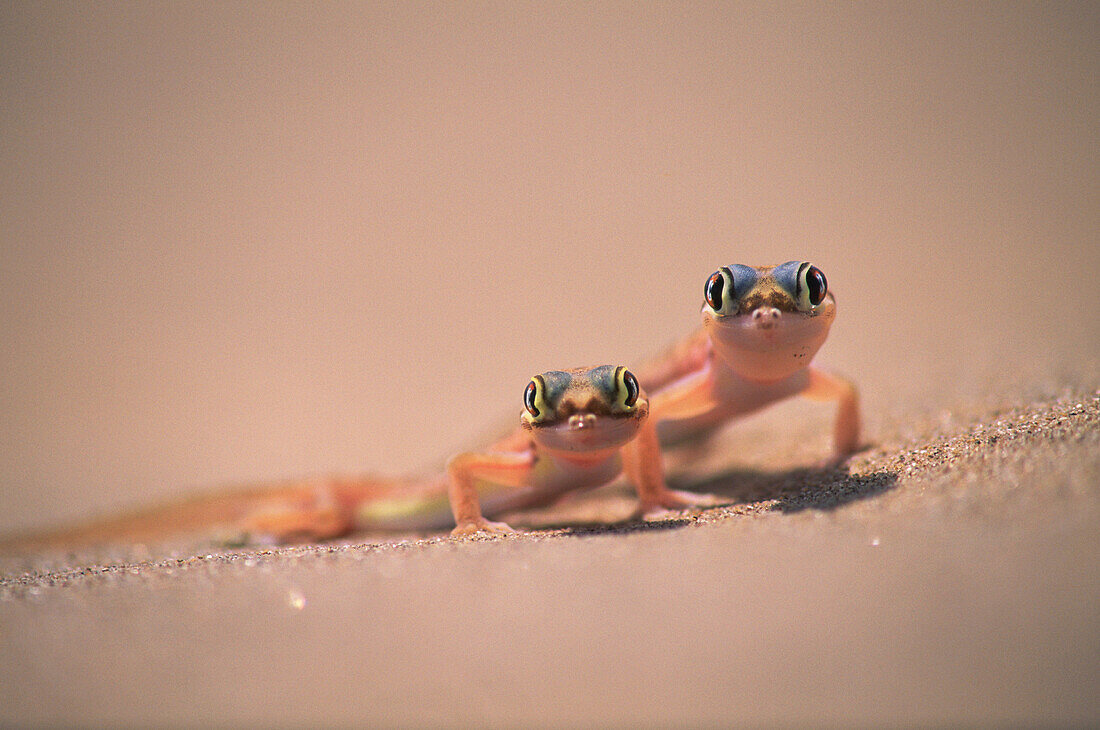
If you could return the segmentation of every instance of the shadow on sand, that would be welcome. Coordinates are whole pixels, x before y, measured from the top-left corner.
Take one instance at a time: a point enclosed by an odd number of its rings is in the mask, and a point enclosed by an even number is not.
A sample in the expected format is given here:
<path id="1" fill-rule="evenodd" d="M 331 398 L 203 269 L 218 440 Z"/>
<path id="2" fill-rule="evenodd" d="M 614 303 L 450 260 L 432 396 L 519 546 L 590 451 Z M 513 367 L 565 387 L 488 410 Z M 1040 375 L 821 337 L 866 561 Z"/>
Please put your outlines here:
<path id="1" fill-rule="evenodd" d="M 730 504 L 748 504 L 771 501 L 770 509 L 785 512 L 796 512 L 807 509 L 831 510 L 852 502 L 874 497 L 896 487 L 897 478 L 894 473 L 885 471 L 854 475 L 849 474 L 846 467 L 824 467 L 769 471 L 753 469 L 730 469 L 705 478 L 677 484 L 676 488 L 714 494 L 730 499 Z"/>
<path id="2" fill-rule="evenodd" d="M 845 467 L 822 468 L 802 468 L 774 471 L 738 468 L 720 472 L 702 479 L 679 480 L 670 485 L 674 488 L 717 495 L 722 500 L 718 507 L 761 504 L 766 510 L 793 513 L 808 509 L 832 510 L 852 502 L 872 498 L 893 489 L 897 481 L 896 475 L 890 472 L 850 475 Z M 563 520 L 541 521 L 530 528 L 537 530 L 551 530 L 563 535 L 584 536 L 675 530 L 693 524 L 694 518 L 682 517 L 649 522 L 633 519 L 615 521 Z"/>

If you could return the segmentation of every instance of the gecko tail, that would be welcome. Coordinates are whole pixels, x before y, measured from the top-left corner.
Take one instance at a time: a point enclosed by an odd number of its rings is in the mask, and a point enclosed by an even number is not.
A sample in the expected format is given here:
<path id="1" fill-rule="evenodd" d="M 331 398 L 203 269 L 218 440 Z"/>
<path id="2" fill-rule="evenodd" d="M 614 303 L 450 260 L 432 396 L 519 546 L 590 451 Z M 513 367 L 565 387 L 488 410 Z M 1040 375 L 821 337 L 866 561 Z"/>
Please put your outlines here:
<path id="1" fill-rule="evenodd" d="M 442 478 L 389 478 L 365 476 L 338 476 L 313 478 L 200 494 L 188 499 L 44 533 L 18 535 L 0 541 L 0 553 L 85 547 L 98 544 L 155 542 L 189 534 L 208 535 L 230 543 L 267 542 L 281 543 L 336 538 L 358 529 L 384 530 L 435 529 L 445 526 L 439 507 L 447 508 L 446 483 Z"/>

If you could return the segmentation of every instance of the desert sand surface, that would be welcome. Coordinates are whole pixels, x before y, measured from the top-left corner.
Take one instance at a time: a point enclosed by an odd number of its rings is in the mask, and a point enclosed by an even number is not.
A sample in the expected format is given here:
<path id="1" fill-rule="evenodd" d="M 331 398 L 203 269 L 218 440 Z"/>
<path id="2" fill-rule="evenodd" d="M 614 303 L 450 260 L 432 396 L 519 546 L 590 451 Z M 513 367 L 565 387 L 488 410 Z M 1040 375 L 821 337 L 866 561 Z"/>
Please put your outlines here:
<path id="1" fill-rule="evenodd" d="M 630 522 L 631 492 L 619 484 L 507 519 L 524 533 L 496 539 L 360 534 L 316 545 L 227 547 L 205 536 L 0 555 L 0 725 L 502 726 L 1093 725 L 1100 723 L 1100 193 L 1097 4 L 601 4 L 50 6 L 11 3 L 0 9 L 0 340 L 0 532 L 42 530 L 228 484 L 329 472 L 399 473 L 438 461 L 518 412 L 527 378 L 547 368 L 640 361 L 696 325 L 703 282 L 718 265 L 808 259 L 826 271 L 839 315 L 817 363 L 851 377 L 861 388 L 866 449 L 829 468 L 830 406 L 793 400 L 731 426 L 703 448 L 668 456 L 678 485 L 722 495 L 724 505 L 651 523 Z"/>
<path id="2" fill-rule="evenodd" d="M 729 498 L 730 505 L 655 523 L 622 522 L 632 507 L 627 493 L 612 488 L 512 522 L 532 531 L 496 539 L 456 541 L 443 536 L 352 539 L 319 545 L 241 551 L 183 542 L 7 558 L 0 584 L 2 717 L 9 722 L 126 724 L 682 726 L 745 724 L 1091 724 L 1100 716 L 1096 681 L 1100 667 L 1100 394 L 1078 383 L 1051 380 L 1026 402 L 958 410 L 913 406 L 900 421 L 874 429 L 875 446 L 840 469 L 789 468 L 791 430 L 772 417 L 720 439 L 733 452 L 765 438 L 775 444 L 766 454 L 697 485 Z M 812 430 L 794 429 L 816 445 Z"/>

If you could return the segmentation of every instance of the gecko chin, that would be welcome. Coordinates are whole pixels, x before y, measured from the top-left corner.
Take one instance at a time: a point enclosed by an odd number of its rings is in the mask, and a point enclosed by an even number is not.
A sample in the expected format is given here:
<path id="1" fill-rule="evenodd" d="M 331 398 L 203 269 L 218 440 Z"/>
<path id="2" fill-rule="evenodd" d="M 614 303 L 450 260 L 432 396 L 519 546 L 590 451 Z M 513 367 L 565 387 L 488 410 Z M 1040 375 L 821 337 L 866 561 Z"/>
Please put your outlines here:
<path id="1" fill-rule="evenodd" d="M 835 316 L 835 304 L 831 295 L 812 312 L 782 311 L 775 307 L 762 305 L 748 312 L 719 317 L 709 312 L 704 312 L 703 323 L 715 352 L 729 368 L 742 377 L 753 381 L 775 381 L 788 377 L 808 364 L 825 341 Z"/>
<path id="2" fill-rule="evenodd" d="M 539 426 L 532 429 L 532 436 L 542 447 L 557 451 L 577 453 L 599 451 L 621 447 L 632 439 L 637 434 L 646 412 L 636 412 L 619 416 L 596 415 L 589 413 L 574 414 L 567 419 L 556 423 Z"/>

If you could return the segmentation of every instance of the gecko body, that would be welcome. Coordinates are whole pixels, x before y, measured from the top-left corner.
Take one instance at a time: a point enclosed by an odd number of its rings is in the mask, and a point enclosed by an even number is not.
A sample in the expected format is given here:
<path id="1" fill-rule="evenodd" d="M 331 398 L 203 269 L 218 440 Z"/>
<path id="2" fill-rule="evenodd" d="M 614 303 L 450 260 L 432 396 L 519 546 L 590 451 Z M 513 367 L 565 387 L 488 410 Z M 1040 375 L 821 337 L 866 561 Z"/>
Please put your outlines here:
<path id="1" fill-rule="evenodd" d="M 607 484 L 625 473 L 638 492 L 640 513 L 651 514 L 707 502 L 707 497 L 672 491 L 665 485 L 658 441 L 647 398 L 633 375 L 625 367 L 601 366 L 541 373 L 526 386 L 520 428 L 485 449 L 458 454 L 448 462 L 446 473 L 422 478 L 326 477 L 198 496 L 185 501 L 42 536 L 15 539 L 0 547 L 20 549 L 53 545 L 73 545 L 122 540 L 130 542 L 156 540 L 175 533 L 213 531 L 234 536 L 232 542 L 286 542 L 298 539 L 322 540 L 359 530 L 381 532 L 432 531 L 454 526 L 454 535 L 512 532 L 508 525 L 486 519 L 516 510 L 550 504 L 567 493 Z"/>
<path id="2" fill-rule="evenodd" d="M 605 485 L 624 473 L 637 490 L 640 512 L 649 514 L 662 510 L 679 509 L 706 502 L 710 497 L 671 491 L 665 484 L 660 449 L 654 424 L 649 415 L 649 402 L 634 375 L 624 367 L 601 366 L 563 371 L 550 371 L 534 377 L 526 388 L 520 431 L 500 442 L 507 447 L 461 454 L 448 461 L 449 489 L 457 535 L 512 531 L 508 525 L 487 520 L 485 514 L 552 502 L 568 491 Z"/>
<path id="3" fill-rule="evenodd" d="M 808 262 L 792 261 L 774 267 L 753 267 L 737 264 L 720 268 L 705 281 L 701 328 L 659 357 L 638 370 L 640 382 L 652 395 L 652 408 L 661 443 L 667 446 L 710 435 L 725 423 L 795 395 L 837 402 L 837 415 L 834 424 L 834 454 L 838 460 L 858 448 L 860 428 L 858 394 L 852 382 L 811 365 L 813 358 L 825 341 L 836 314 L 836 302 L 822 271 Z"/>

